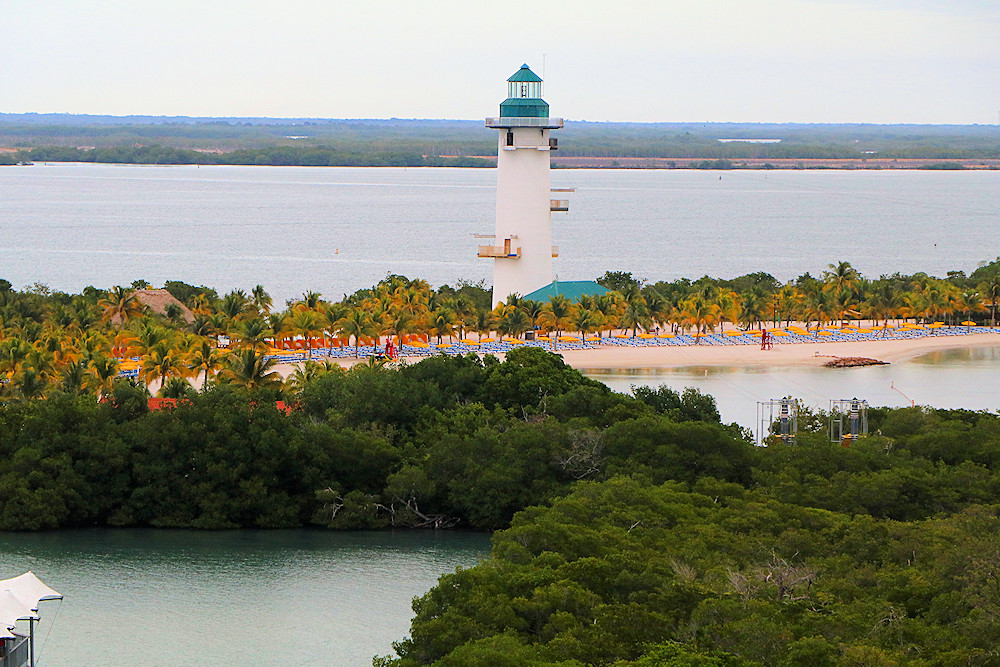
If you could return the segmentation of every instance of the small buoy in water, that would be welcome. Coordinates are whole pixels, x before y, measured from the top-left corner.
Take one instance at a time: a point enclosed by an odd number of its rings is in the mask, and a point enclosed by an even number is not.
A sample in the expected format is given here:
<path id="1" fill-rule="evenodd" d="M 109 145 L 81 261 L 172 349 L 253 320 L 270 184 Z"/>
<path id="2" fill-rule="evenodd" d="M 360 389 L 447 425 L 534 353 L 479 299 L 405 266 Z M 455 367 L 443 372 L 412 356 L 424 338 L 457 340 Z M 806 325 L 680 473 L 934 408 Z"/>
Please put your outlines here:
<path id="1" fill-rule="evenodd" d="M 339 248 L 337 249 L 335 249 L 335 254 L 339 254 Z"/>

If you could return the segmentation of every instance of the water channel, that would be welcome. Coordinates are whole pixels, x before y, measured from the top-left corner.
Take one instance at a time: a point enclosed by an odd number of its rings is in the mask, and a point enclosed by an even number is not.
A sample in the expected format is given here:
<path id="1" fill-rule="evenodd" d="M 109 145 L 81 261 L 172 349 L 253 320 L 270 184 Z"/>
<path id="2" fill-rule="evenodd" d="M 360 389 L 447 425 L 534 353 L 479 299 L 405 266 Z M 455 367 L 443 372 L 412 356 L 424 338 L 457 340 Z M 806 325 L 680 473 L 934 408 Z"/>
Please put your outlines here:
<path id="1" fill-rule="evenodd" d="M 367 666 L 374 655 L 391 654 L 391 643 L 408 636 L 412 598 L 428 591 L 442 574 L 473 565 L 488 554 L 489 535 L 460 531 L 344 532 L 309 530 L 207 532 L 145 529 L 91 529 L 30 533 L 0 533 L 0 579 L 30 570 L 65 596 L 63 601 L 41 602 L 42 620 L 35 637 L 39 665 L 189 665 L 194 664 Z"/>

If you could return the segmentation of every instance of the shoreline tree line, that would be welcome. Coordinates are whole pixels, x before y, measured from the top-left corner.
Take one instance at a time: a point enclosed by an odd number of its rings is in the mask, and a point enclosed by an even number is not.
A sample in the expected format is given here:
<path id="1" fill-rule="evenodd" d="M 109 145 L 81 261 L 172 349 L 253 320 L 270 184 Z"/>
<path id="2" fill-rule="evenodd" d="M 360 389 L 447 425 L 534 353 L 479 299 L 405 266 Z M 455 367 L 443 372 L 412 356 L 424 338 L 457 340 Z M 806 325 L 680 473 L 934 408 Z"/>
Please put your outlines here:
<path id="1" fill-rule="evenodd" d="M 209 119 L 138 117 L 127 118 L 28 114 L 0 114 L 0 147 L 15 149 L 10 153 L 0 152 L 0 164 L 33 161 L 73 161 L 110 163 L 383 166 L 489 166 L 496 160 L 496 135 L 479 121 L 437 120 Z M 655 159 L 687 161 L 697 168 L 734 168 L 741 160 L 838 159 L 926 160 L 932 168 L 961 168 L 961 161 L 1000 159 L 1000 133 L 996 126 L 873 125 L 869 124 L 641 123 L 594 123 L 570 120 L 561 134 L 560 158 Z"/>
<path id="2" fill-rule="evenodd" d="M 437 342 L 494 336 L 521 338 L 529 332 L 550 336 L 552 351 L 558 351 L 560 335 L 605 337 L 618 330 L 630 335 L 659 330 L 700 333 L 781 326 L 795 320 L 821 327 L 865 318 L 886 325 L 890 320 L 941 321 L 951 324 L 971 321 L 996 326 L 1000 294 L 1000 263 L 1000 259 L 975 270 L 970 276 L 956 270 L 943 279 L 921 274 L 866 279 L 845 261 L 832 264 L 816 278 L 807 273 L 784 285 L 765 272 L 728 279 L 704 278 L 644 284 L 626 272 L 608 272 L 597 280 L 610 291 L 573 301 L 557 295 L 541 303 L 513 295 L 491 310 L 490 293 L 482 284 L 464 283 L 432 289 L 425 281 L 392 275 L 335 303 L 324 300 L 319 292 L 308 291 L 279 310 L 262 286 L 218 295 L 214 289 L 169 280 L 164 287 L 194 314 L 190 323 L 175 304 L 155 314 L 136 299 L 135 289 L 149 287 L 145 280 L 105 290 L 89 287 L 76 295 L 54 292 L 42 284 L 16 291 L 8 281 L 0 280 L 0 399 L 42 397 L 59 386 L 67 391 L 106 395 L 125 362 L 138 357 L 140 379 L 159 385 L 161 396 L 176 398 L 190 391 L 190 381 L 203 385 L 223 383 L 252 388 L 281 386 L 266 353 L 288 339 L 304 340 L 308 361 L 286 383 L 293 390 L 314 375 L 330 370 L 321 353 L 312 349 L 335 337 L 351 342 L 357 356 L 362 341 L 377 343 L 416 334 Z"/>

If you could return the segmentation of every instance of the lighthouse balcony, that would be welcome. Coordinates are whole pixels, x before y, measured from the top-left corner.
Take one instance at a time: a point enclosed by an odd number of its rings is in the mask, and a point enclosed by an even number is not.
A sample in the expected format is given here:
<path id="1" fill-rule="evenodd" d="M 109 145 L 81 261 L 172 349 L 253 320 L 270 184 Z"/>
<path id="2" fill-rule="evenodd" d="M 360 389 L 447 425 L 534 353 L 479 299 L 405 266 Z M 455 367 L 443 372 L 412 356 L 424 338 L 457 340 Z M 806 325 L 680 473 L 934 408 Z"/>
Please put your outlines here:
<path id="1" fill-rule="evenodd" d="M 549 129 L 558 129 L 564 127 L 564 122 L 562 118 L 537 117 L 492 117 L 485 119 L 486 127 L 493 128 L 501 128 L 505 129 L 526 127 L 530 128 Z"/>
<path id="2" fill-rule="evenodd" d="M 561 212 L 569 211 L 569 200 L 554 199 L 550 199 L 550 211 L 556 212 L 557 211 L 563 211 Z"/>
<path id="3" fill-rule="evenodd" d="M 478 246 L 478 257 L 483 258 L 498 258 L 509 259 L 518 258 L 522 255 L 520 247 L 513 247 L 508 244 L 503 246 L 483 245 Z"/>

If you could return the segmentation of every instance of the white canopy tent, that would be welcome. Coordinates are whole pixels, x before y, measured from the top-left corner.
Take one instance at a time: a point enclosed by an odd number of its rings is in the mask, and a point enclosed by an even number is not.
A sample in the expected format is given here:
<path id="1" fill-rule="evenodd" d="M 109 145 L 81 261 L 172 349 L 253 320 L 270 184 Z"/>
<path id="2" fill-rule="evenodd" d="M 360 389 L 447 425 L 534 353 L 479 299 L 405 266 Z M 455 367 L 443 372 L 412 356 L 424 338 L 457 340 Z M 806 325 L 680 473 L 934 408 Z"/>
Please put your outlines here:
<path id="1" fill-rule="evenodd" d="M 10 630 L 15 627 L 17 621 L 36 617 L 31 609 L 29 604 L 17 596 L 9 590 L 0 590 L 0 638 L 13 638 L 14 636 Z"/>
<path id="2" fill-rule="evenodd" d="M 45 584 L 30 571 L 10 579 L 0 580 L 0 639 L 15 639 L 16 637 L 12 631 L 19 620 L 29 620 L 30 664 L 34 666 L 34 623 L 39 619 L 38 610 L 40 601 L 62 599 L 62 595 Z"/>
<path id="3" fill-rule="evenodd" d="M 0 580 L 0 591 L 8 590 L 21 600 L 30 604 L 30 611 L 37 612 L 39 601 L 61 599 L 62 595 L 45 584 L 30 571 L 16 577 L 9 579 Z"/>

